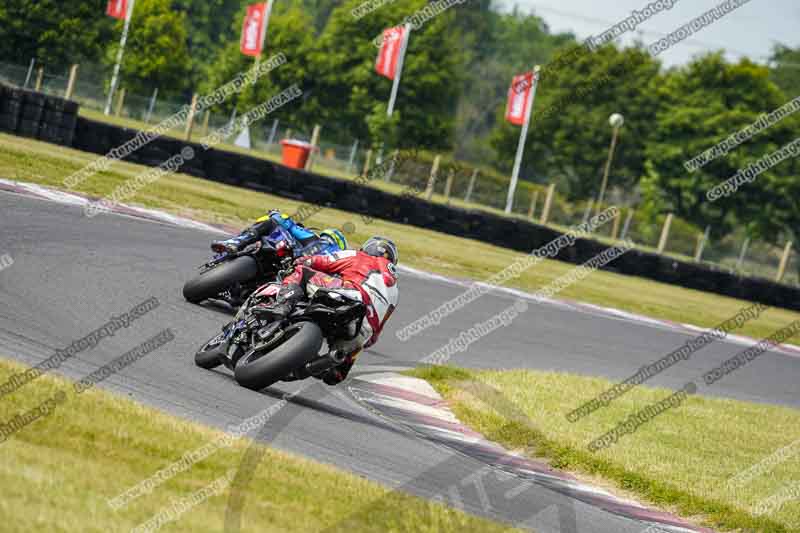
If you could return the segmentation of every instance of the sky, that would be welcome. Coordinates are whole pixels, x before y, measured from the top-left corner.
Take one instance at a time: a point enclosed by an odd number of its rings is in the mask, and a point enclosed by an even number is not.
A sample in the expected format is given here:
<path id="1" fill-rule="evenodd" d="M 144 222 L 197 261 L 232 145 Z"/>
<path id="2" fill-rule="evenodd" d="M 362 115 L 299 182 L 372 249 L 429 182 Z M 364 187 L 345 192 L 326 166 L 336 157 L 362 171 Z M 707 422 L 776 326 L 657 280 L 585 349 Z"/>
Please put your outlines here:
<path id="1" fill-rule="evenodd" d="M 800 0 L 752 0 L 691 36 L 685 41 L 663 52 L 660 56 L 666 66 L 685 64 L 696 54 L 716 50 L 725 49 L 727 59 L 734 61 L 745 55 L 760 63 L 766 63 L 774 44 L 779 42 L 792 47 L 800 47 Z M 552 32 L 573 32 L 580 40 L 598 35 L 629 16 L 632 10 L 640 10 L 654 0 L 496 0 L 496 4 L 507 10 L 516 5 L 522 11 L 527 13 L 532 11 L 545 20 Z M 635 31 L 620 37 L 620 44 L 630 44 L 637 36 L 635 32 L 642 31 L 641 38 L 646 44 L 650 44 L 708 10 L 719 4 L 721 0 L 678 0 L 671 9 L 660 12 L 637 27 Z"/>

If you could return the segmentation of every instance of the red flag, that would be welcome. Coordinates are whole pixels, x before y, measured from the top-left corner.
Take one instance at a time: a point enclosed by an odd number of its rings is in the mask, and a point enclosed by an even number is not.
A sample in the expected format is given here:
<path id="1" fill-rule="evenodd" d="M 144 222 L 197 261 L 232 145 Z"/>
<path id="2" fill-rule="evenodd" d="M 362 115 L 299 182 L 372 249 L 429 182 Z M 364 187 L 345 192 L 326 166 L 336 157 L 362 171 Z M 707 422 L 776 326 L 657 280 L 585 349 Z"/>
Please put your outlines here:
<path id="1" fill-rule="evenodd" d="M 107 6 L 106 14 L 112 17 L 119 19 L 125 19 L 127 14 L 128 6 L 127 0 L 109 0 Z"/>
<path id="2" fill-rule="evenodd" d="M 383 35 L 383 39 L 376 62 L 375 68 L 378 74 L 393 80 L 396 75 L 397 67 L 404 40 L 408 31 L 404 26 L 400 26 L 384 30 Z"/>
<path id="3" fill-rule="evenodd" d="M 243 25 L 240 45 L 240 49 L 243 54 L 251 56 L 257 56 L 261 55 L 263 49 L 266 27 L 268 2 L 248 6 L 247 13 Z"/>
<path id="4" fill-rule="evenodd" d="M 523 125 L 528 112 L 529 98 L 535 79 L 534 72 L 528 72 L 514 77 L 510 88 L 508 92 L 508 99 L 505 117 L 508 122 L 517 125 Z"/>

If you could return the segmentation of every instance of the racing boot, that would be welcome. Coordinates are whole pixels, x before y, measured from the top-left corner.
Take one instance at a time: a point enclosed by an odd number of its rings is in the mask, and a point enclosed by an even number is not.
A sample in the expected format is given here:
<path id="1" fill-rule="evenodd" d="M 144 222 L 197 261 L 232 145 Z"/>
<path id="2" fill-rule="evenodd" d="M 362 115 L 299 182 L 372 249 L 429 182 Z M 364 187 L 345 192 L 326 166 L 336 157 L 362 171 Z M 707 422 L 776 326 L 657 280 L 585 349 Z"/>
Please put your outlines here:
<path id="1" fill-rule="evenodd" d="M 216 253 L 225 253 L 234 254 L 238 252 L 246 246 L 256 241 L 257 240 L 257 236 L 251 232 L 247 231 L 236 237 L 225 240 L 213 241 L 210 248 Z"/>

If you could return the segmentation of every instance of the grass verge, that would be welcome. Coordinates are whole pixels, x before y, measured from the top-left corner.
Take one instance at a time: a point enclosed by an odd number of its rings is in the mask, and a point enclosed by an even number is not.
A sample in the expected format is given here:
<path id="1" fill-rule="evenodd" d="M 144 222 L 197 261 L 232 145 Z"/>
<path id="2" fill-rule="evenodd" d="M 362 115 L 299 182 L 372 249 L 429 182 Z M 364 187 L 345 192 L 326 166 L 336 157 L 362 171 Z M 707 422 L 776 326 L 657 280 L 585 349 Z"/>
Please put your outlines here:
<path id="1" fill-rule="evenodd" d="M 357 243 L 374 234 L 390 235 L 398 244 L 403 264 L 446 275 L 481 280 L 502 270 L 523 254 L 489 244 L 379 219 L 367 223 L 358 215 L 325 207 L 304 222 L 308 225 L 321 228 L 352 223 L 351 242 Z M 733 316 L 748 304 L 744 301 L 633 277 L 598 271 L 587 278 L 564 289 L 557 297 L 608 306 L 652 317 L 713 327 Z M 291 214 L 303 204 L 293 200 L 209 181 L 181 174 L 175 174 L 163 178 L 141 190 L 127 202 L 159 209 L 209 222 L 245 226 L 271 208 L 279 208 Z M 95 155 L 0 133 L 0 176 L 65 189 L 63 179 L 95 159 Z M 145 171 L 146 167 L 122 162 L 88 179 L 77 187 L 78 192 L 99 196 L 108 195 L 127 180 Z M 575 265 L 547 259 L 513 280 L 508 285 L 533 292 L 574 269 Z M 779 309 L 771 309 L 735 332 L 761 338 L 799 318 L 800 313 Z"/>
<path id="2" fill-rule="evenodd" d="M 47 415 L 28 425 L 0 444 L 0 483 L 3 487 L 0 515 L 4 516 L 3 532 L 53 531 L 128 531 L 238 468 L 250 441 L 245 438 L 228 447 L 223 448 L 115 512 L 106 502 L 190 452 L 223 436 L 221 432 L 181 420 L 101 390 L 90 390 L 76 396 L 69 381 L 50 376 L 43 376 L 0 400 L 0 419 L 4 423 L 64 391 L 67 399 Z M 268 448 L 248 484 L 246 501 L 242 513 L 243 530 L 285 532 L 318 531 L 328 528 L 332 531 L 511 531 L 509 528 L 387 488 L 336 469 Z M 223 531 L 229 486 L 222 491 L 189 510 L 164 527 L 164 531 Z M 21 365 L 0 359 L 0 382 L 25 369 Z"/>
<path id="3" fill-rule="evenodd" d="M 603 408 L 573 423 L 567 421 L 565 414 L 609 388 L 613 383 L 604 379 L 550 372 L 523 370 L 501 371 L 477 371 L 446 367 L 422 367 L 408 373 L 430 382 L 450 404 L 461 421 L 493 440 L 513 449 L 523 449 L 528 456 L 546 460 L 553 466 L 574 472 L 585 479 L 640 498 L 660 507 L 720 529 L 767 532 L 800 531 L 800 502 L 796 496 L 778 505 L 776 496 L 792 486 L 800 496 L 800 411 L 783 407 L 691 395 L 677 407 L 664 412 L 608 448 L 592 453 L 587 448 L 587 444 L 612 429 L 631 414 L 670 395 L 672 391 L 657 388 L 637 387 Z M 770 461 L 745 478 L 733 478 L 770 456 L 781 460 Z M 787 453 L 771 454 L 792 443 Z M 512 405 L 517 415 L 509 413 L 508 405 Z M 765 504 L 769 512 L 759 513 Z M 771 496 L 776 505 L 769 506 Z"/>

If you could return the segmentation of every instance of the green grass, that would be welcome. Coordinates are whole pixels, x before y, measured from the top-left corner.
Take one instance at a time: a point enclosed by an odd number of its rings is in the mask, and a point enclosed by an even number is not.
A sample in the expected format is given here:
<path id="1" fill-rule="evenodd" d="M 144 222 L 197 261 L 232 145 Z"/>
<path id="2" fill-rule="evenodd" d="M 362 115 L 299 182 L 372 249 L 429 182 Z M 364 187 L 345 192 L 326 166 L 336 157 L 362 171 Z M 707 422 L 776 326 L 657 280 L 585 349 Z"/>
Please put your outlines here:
<path id="1" fill-rule="evenodd" d="M 195 493 L 232 470 L 237 470 L 251 441 L 243 439 L 221 449 L 115 512 L 106 502 L 190 452 L 223 436 L 221 432 L 178 419 L 101 390 L 91 390 L 76 396 L 69 381 L 45 375 L 0 400 L 0 419 L 4 423 L 19 413 L 34 407 L 63 390 L 68 398 L 53 413 L 30 424 L 0 444 L 0 483 L 4 489 L 0 505 L 4 532 L 126 531 L 148 520 L 172 503 Z M 498 532 L 512 529 L 384 487 L 351 474 L 266 447 L 265 453 L 248 485 L 242 516 L 243 530 L 285 532 L 318 531 L 331 527 L 338 531 L 457 531 Z M 163 531 L 222 531 L 229 492 L 229 487 L 185 513 L 177 521 L 165 526 Z M 0 382 L 25 367 L 0 359 Z"/>
<path id="2" fill-rule="evenodd" d="M 584 478 L 720 529 L 771 532 L 800 531 L 800 500 L 789 501 L 772 513 L 758 516 L 751 512 L 753 505 L 800 479 L 800 454 L 795 454 L 744 484 L 727 484 L 729 479 L 800 438 L 800 411 L 784 407 L 697 396 L 688 397 L 682 404 L 659 415 L 609 447 L 594 453 L 587 451 L 587 444 L 612 429 L 629 415 L 670 395 L 672 391 L 657 388 L 637 387 L 604 408 L 573 423 L 566 421 L 565 414 L 609 388 L 613 383 L 604 379 L 541 371 L 475 371 L 444 367 L 424 367 L 408 372 L 431 382 L 450 404 L 460 420 L 489 438 L 513 449 L 521 449 L 529 456 L 547 460 L 555 467 L 575 472 Z M 503 409 L 510 404 L 516 411 Z"/>
<path id="3" fill-rule="evenodd" d="M 359 215 L 326 208 L 304 221 L 308 226 L 321 228 L 352 223 L 355 229 L 349 237 L 352 243 L 358 243 L 374 233 L 393 237 L 400 248 L 401 262 L 410 266 L 451 276 L 482 280 L 504 269 L 522 254 L 489 244 L 379 219 L 367 225 Z M 599 271 L 560 292 L 558 297 L 608 306 L 652 317 L 713 327 L 733 316 L 749 303 L 739 300 L 638 278 Z M 213 182 L 177 173 L 141 189 L 129 202 L 211 222 L 245 226 L 271 208 L 279 208 L 291 214 L 302 204 L 293 200 Z M 0 134 L 0 176 L 65 189 L 63 179 L 95 159 L 95 155 L 18 137 Z M 108 170 L 94 176 L 78 186 L 77 191 L 97 196 L 109 195 L 120 184 L 144 171 L 146 167 L 125 163 L 117 163 Z M 519 289 L 534 291 L 572 270 L 575 265 L 547 259 L 507 284 Z M 800 318 L 800 313 L 779 309 L 771 309 L 736 332 L 760 338 Z"/>

